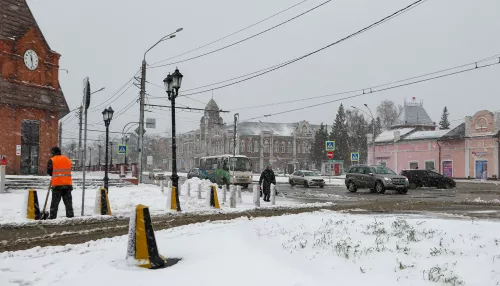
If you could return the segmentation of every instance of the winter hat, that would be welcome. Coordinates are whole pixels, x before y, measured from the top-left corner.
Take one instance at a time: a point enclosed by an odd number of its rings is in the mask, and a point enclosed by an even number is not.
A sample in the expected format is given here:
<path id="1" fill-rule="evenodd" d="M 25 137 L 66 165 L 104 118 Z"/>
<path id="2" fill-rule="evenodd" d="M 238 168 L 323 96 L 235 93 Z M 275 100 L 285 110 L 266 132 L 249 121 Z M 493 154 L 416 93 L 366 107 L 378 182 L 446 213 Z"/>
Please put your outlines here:
<path id="1" fill-rule="evenodd" d="M 51 149 L 51 153 L 53 156 L 56 155 L 61 155 L 61 151 L 59 147 L 55 146 L 54 145 Z"/>

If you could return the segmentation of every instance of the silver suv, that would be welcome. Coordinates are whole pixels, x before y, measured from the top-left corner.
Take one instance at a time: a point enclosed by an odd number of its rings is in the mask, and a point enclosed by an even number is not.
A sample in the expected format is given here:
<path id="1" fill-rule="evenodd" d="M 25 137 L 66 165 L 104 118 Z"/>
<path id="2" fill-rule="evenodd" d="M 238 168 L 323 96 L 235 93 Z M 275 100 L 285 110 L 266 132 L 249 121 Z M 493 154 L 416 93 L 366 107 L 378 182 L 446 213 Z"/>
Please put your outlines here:
<path id="1" fill-rule="evenodd" d="M 401 194 L 407 194 L 409 183 L 408 179 L 404 176 L 399 175 L 390 169 L 382 166 L 356 165 L 351 167 L 346 175 L 345 184 L 348 190 L 353 193 L 360 189 L 370 189 L 371 192 L 383 194 L 387 190 L 395 190 Z"/>

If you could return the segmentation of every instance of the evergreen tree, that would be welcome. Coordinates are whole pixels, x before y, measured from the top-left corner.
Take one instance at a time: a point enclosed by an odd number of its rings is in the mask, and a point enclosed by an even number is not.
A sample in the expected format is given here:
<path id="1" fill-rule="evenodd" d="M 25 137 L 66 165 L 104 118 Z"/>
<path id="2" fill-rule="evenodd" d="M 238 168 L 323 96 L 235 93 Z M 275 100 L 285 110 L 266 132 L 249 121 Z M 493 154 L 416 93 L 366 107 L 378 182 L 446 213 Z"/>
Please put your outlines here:
<path id="1" fill-rule="evenodd" d="M 346 110 L 346 121 L 348 129 L 350 152 L 359 152 L 360 159 L 359 163 L 365 162 L 367 158 L 367 134 L 372 134 L 373 129 L 368 128 L 370 127 L 365 118 L 358 110 Z M 357 163 L 356 161 L 352 163 Z"/>
<path id="2" fill-rule="evenodd" d="M 316 163 L 316 167 L 317 169 L 319 164 L 320 166 L 322 161 L 327 159 L 327 153 L 325 149 L 325 141 L 327 141 L 329 136 L 328 135 L 327 126 L 322 123 L 321 124 L 319 130 L 317 130 L 315 136 L 314 140 L 312 144 L 310 156 L 311 160 L 315 165 Z"/>
<path id="3" fill-rule="evenodd" d="M 450 123 L 448 119 L 448 115 L 449 115 L 446 105 L 443 110 L 442 116 L 441 117 L 441 121 L 439 123 L 440 127 L 438 128 L 441 130 L 449 129 L 450 127 Z"/>
<path id="4" fill-rule="evenodd" d="M 348 130 L 346 122 L 346 116 L 344 108 L 342 104 L 341 104 L 338 110 L 334 123 L 332 127 L 332 131 L 330 135 L 331 140 L 335 141 L 336 149 L 334 152 L 334 160 L 344 160 L 344 166 L 350 166 L 350 151 Z"/>

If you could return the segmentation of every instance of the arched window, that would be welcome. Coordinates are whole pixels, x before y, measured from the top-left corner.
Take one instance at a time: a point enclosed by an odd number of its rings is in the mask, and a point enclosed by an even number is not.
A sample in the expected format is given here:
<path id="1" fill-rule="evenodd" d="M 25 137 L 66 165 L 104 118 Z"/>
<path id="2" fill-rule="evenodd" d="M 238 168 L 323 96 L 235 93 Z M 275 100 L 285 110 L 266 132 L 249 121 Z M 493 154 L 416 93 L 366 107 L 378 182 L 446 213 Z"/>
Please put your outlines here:
<path id="1" fill-rule="evenodd" d="M 279 145 L 278 141 L 275 140 L 274 143 L 273 147 L 274 151 L 272 152 L 276 153 L 274 154 L 279 153 Z"/>
<path id="2" fill-rule="evenodd" d="M 481 132 L 482 132 L 486 131 L 488 127 L 488 123 L 486 119 L 487 118 L 481 117 L 479 118 L 477 118 L 475 122 L 475 127 L 476 131 Z"/>
<path id="3" fill-rule="evenodd" d="M 292 150 L 293 147 L 292 142 L 288 142 L 288 146 L 287 151 L 289 153 L 293 153 L 293 148 Z"/>
<path id="4" fill-rule="evenodd" d="M 255 139 L 253 149 L 254 153 L 258 153 L 259 151 L 259 142 L 256 140 Z"/>
<path id="5" fill-rule="evenodd" d="M 240 150 L 241 152 L 245 152 L 245 142 L 246 141 L 242 140 L 240 142 Z"/>
<path id="6" fill-rule="evenodd" d="M 269 142 L 267 139 L 264 141 L 264 153 L 270 153 L 270 149 Z"/>
<path id="7" fill-rule="evenodd" d="M 281 143 L 280 153 L 285 153 L 285 142 L 284 141 L 282 142 Z"/>
<path id="8" fill-rule="evenodd" d="M 247 148 L 247 152 L 250 153 L 252 152 L 252 142 L 250 139 L 248 142 Z"/>

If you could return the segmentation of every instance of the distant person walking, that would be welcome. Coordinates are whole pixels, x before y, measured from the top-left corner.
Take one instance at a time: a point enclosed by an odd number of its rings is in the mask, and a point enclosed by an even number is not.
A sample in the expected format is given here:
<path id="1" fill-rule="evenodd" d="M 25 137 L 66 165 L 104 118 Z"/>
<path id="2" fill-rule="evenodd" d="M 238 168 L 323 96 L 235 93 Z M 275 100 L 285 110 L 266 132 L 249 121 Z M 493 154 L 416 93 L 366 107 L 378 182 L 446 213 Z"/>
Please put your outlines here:
<path id="1" fill-rule="evenodd" d="M 270 192 L 271 184 L 277 185 L 276 184 L 276 180 L 275 175 L 272 169 L 272 165 L 270 163 L 267 167 L 261 174 L 259 181 L 260 190 L 263 191 L 264 195 L 264 201 L 269 202 L 270 202 Z"/>
<path id="2" fill-rule="evenodd" d="M 69 158 L 61 154 L 60 147 L 54 146 L 51 150 L 52 158 L 48 160 L 47 169 L 48 175 L 52 176 L 51 182 L 52 192 L 52 198 L 50 208 L 50 214 L 49 219 L 55 219 L 57 216 L 58 207 L 62 197 L 66 210 L 66 216 L 69 218 L 74 217 L 74 213 L 72 203 L 72 197 L 71 193 L 73 189 L 71 171 L 72 163 Z"/>

